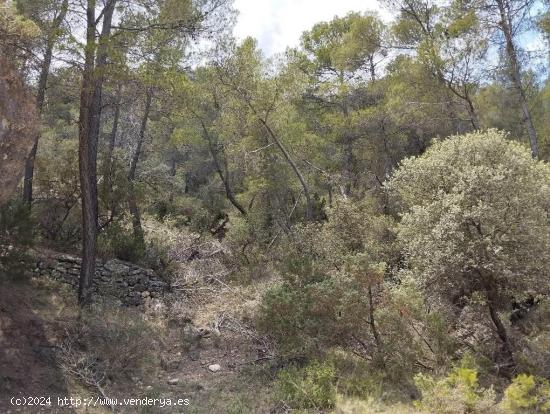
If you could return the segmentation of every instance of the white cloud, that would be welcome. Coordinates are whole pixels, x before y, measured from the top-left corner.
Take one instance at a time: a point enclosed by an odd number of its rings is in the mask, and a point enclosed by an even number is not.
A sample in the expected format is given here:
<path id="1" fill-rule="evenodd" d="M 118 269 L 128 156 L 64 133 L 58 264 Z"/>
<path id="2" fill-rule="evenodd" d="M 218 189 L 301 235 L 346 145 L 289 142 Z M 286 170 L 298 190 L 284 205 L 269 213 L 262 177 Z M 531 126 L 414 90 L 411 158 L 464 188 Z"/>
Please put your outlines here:
<path id="1" fill-rule="evenodd" d="M 240 11 L 234 33 L 237 39 L 241 40 L 248 36 L 252 36 L 258 40 L 260 47 L 266 56 L 282 52 L 288 47 L 298 46 L 301 33 L 308 30 L 317 22 L 331 20 L 335 15 L 342 16 L 351 11 L 363 12 L 368 11 L 377 11 L 383 18 L 387 18 L 389 14 L 387 10 L 381 8 L 376 0 L 235 0 L 234 7 Z"/>

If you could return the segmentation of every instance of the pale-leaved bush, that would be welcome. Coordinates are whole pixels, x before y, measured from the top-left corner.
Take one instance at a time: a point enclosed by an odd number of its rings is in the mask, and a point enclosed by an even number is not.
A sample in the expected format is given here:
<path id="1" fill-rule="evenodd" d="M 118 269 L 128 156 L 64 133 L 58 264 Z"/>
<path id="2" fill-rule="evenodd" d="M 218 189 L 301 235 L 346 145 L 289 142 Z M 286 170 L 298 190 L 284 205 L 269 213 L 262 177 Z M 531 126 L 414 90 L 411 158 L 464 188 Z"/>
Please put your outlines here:
<path id="1" fill-rule="evenodd" d="M 504 132 L 489 130 L 450 138 L 435 143 L 422 156 L 409 158 L 403 161 L 386 186 L 402 213 L 397 229 L 397 239 L 405 254 L 407 271 L 432 298 L 451 301 L 481 296 L 510 364 L 514 364 L 506 326 L 498 313 L 509 309 L 514 298 L 518 299 L 530 295 L 546 295 L 550 289 L 550 165 L 542 161 L 533 161 L 526 147 L 508 138 Z"/>

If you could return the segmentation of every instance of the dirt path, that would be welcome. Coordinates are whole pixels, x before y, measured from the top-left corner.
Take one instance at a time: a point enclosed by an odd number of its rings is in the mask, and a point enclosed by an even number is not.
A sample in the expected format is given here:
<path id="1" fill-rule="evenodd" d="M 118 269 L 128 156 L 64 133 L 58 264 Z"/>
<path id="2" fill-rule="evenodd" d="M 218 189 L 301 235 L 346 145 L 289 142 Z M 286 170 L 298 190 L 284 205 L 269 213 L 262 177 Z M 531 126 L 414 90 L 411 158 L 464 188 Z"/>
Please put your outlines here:
<path id="1" fill-rule="evenodd" d="M 10 405 L 10 398 L 17 395 L 62 397 L 84 395 L 97 395 L 98 391 L 62 368 L 64 355 L 60 350 L 77 323 L 79 312 L 75 293 L 69 286 L 52 280 L 29 278 L 17 283 L 2 283 L 0 287 L 0 413 L 26 413 L 45 412 L 108 413 L 112 412 L 127 413 L 273 413 L 271 398 L 274 375 L 271 344 L 254 330 L 254 314 L 262 294 L 268 286 L 268 282 L 260 282 L 244 286 L 233 284 L 218 273 L 224 271 L 214 255 L 204 254 L 205 258 L 186 263 L 184 270 L 186 274 L 171 298 L 165 301 L 160 310 L 131 308 L 114 308 L 120 315 L 143 318 L 153 330 L 138 335 L 135 339 L 155 331 L 151 349 L 140 350 L 149 361 L 147 372 L 129 371 L 106 380 L 103 391 L 107 397 L 120 399 L 126 398 L 189 399 L 189 407 L 142 407 L 130 406 L 77 408 L 73 410 L 54 406 L 46 409 L 16 408 Z M 201 339 L 191 348 L 183 332 L 185 325 L 202 334 Z M 109 320 L 105 313 L 99 312 L 97 319 L 107 318 L 96 335 L 108 336 Z M 123 357 L 129 349 L 123 344 L 107 350 Z M 98 349 L 77 349 L 75 355 L 82 355 L 86 352 L 99 352 Z M 175 320 L 176 326 L 169 324 Z"/>

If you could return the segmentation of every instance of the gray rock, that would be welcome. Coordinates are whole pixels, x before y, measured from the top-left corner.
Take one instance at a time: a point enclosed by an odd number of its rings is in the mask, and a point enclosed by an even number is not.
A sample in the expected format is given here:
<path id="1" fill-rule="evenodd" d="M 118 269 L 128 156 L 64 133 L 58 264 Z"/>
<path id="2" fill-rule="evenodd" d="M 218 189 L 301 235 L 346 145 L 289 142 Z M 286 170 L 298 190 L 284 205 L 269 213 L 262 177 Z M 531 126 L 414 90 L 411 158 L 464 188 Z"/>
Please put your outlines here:
<path id="1" fill-rule="evenodd" d="M 56 259 L 61 262 L 68 262 L 81 264 L 82 261 L 80 257 L 67 254 L 61 254 L 57 256 L 56 255 Z"/>
<path id="2" fill-rule="evenodd" d="M 123 263 L 119 261 L 113 259 L 105 263 L 104 268 L 108 271 L 114 274 L 123 274 L 128 273 L 129 269 L 129 267 Z"/>
<path id="3" fill-rule="evenodd" d="M 137 306 L 141 304 L 142 303 L 142 299 L 140 294 L 133 292 L 128 295 L 129 296 L 125 299 L 124 303 L 130 306 Z"/>
<path id="4" fill-rule="evenodd" d="M 220 371 L 221 367 L 219 364 L 212 364 L 208 366 L 208 369 L 212 372 L 216 372 Z"/>
<path id="5" fill-rule="evenodd" d="M 164 309 L 164 305 L 162 301 L 158 299 L 154 298 L 153 298 L 149 304 L 149 308 L 154 312 L 156 312 L 160 313 Z"/>
<path id="6" fill-rule="evenodd" d="M 141 306 L 145 304 L 148 310 L 161 311 L 163 307 L 162 298 L 168 290 L 168 284 L 157 277 L 152 269 L 145 269 L 133 264 L 114 259 L 110 260 L 105 263 L 98 259 L 96 263 L 96 270 L 92 285 L 93 291 L 100 295 L 109 295 L 119 299 L 124 306 Z M 82 261 L 79 257 L 68 254 L 58 254 L 54 256 L 39 257 L 30 269 L 35 275 L 47 277 L 60 281 L 74 287 L 78 286 L 78 282 Z"/>
<path id="7" fill-rule="evenodd" d="M 127 280 L 128 286 L 132 286 L 136 285 L 139 281 L 139 276 L 137 275 L 132 275 L 127 278 Z"/>
<path id="8" fill-rule="evenodd" d="M 179 383 L 179 379 L 177 378 L 171 378 L 167 380 L 167 383 L 170 385 L 177 385 Z"/>
<path id="9" fill-rule="evenodd" d="M 149 288 L 151 291 L 160 292 L 164 291 L 166 288 L 166 283 L 162 281 L 152 280 L 149 283 Z"/>

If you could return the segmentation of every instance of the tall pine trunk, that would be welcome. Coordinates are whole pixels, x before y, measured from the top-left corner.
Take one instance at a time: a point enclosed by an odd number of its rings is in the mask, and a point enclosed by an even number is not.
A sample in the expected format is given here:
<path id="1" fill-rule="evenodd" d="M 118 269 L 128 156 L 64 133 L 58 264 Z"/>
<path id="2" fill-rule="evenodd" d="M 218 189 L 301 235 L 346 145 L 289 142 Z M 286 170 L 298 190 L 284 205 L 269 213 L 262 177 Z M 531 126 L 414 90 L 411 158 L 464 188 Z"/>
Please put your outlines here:
<path id="1" fill-rule="evenodd" d="M 104 70 L 107 60 L 107 43 L 109 39 L 113 14 L 116 0 L 108 0 L 103 11 L 103 24 L 101 33 L 97 45 L 95 34 L 96 27 L 95 12 L 96 0 L 88 0 L 86 13 L 87 21 L 85 60 L 81 91 L 79 129 L 79 166 L 82 206 L 82 263 L 79 284 L 78 298 L 81 306 L 90 302 L 92 281 L 95 273 L 95 260 L 97 233 L 98 215 L 97 186 L 97 151 L 102 103 L 102 91 L 104 75 Z"/>
<path id="2" fill-rule="evenodd" d="M 153 93 L 151 88 L 147 89 L 145 106 L 139 132 L 137 145 L 131 161 L 128 179 L 130 186 L 129 211 L 132 217 L 132 221 L 134 240 L 137 246 L 144 246 L 144 235 L 141 221 L 141 217 L 134 186 L 136 175 L 137 166 L 141 154 L 152 100 Z"/>
<path id="3" fill-rule="evenodd" d="M 60 8 L 59 12 L 54 19 L 50 31 L 47 36 L 46 47 L 44 54 L 44 58 L 41 66 L 37 92 L 36 102 L 39 116 L 41 115 L 44 107 L 46 87 L 52 60 L 54 44 L 58 36 L 59 30 L 66 16 L 68 8 L 68 0 L 64 0 Z M 23 200 L 30 208 L 33 198 L 33 181 L 35 161 L 40 134 L 38 130 L 30 153 L 25 165 L 23 188 Z"/>
<path id="4" fill-rule="evenodd" d="M 107 207 L 110 211 L 108 221 L 101 227 L 104 228 L 113 221 L 117 214 L 116 201 L 113 196 L 113 181 L 115 172 L 114 153 L 120 117 L 122 90 L 122 83 L 118 82 L 117 89 L 114 105 L 113 122 L 110 133 L 105 158 L 103 170 L 103 193 L 107 200 Z"/>
<path id="5" fill-rule="evenodd" d="M 530 144 L 532 159 L 538 159 L 538 142 L 536 130 L 533 123 L 528 105 L 524 88 L 522 84 L 520 65 L 518 60 L 516 48 L 514 43 L 510 13 L 505 4 L 505 0 L 496 0 L 501 19 L 500 23 L 500 27 L 505 39 L 506 47 L 505 47 L 509 69 L 509 73 L 521 107 L 522 113 L 522 119 L 525 127 L 528 133 Z"/>

